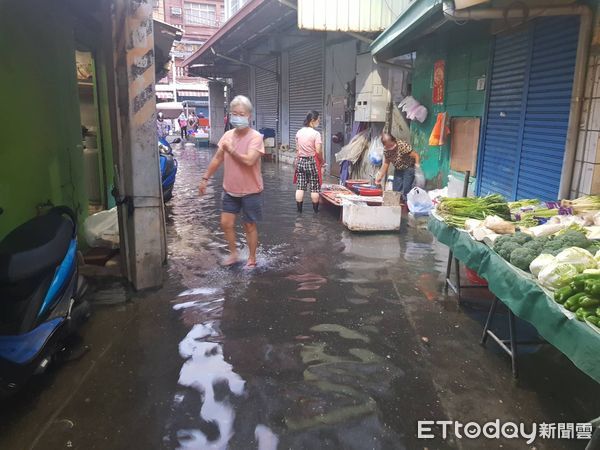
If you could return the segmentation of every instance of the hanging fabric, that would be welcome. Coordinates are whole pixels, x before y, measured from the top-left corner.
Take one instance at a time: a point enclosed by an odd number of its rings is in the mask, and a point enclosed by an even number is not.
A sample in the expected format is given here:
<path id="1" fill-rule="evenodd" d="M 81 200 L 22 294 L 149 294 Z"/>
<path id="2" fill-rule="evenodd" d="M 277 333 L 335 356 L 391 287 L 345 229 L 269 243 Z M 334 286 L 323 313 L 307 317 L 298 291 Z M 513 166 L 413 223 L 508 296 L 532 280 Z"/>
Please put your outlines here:
<path id="1" fill-rule="evenodd" d="M 429 146 L 441 146 L 446 144 L 447 137 L 450 133 L 449 127 L 446 125 L 447 117 L 447 113 L 438 113 L 436 121 L 429 139 Z"/>

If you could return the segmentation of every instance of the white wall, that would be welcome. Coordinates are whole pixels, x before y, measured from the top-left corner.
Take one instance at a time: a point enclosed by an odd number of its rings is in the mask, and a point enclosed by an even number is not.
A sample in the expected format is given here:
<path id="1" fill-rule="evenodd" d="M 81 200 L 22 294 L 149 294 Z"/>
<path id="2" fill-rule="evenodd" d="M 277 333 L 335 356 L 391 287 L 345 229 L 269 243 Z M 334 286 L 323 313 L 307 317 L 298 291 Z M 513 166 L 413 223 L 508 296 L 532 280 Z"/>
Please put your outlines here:
<path id="1" fill-rule="evenodd" d="M 331 101 L 332 97 L 336 97 L 347 96 L 345 84 L 350 83 L 356 78 L 356 68 L 357 40 L 351 39 L 346 41 L 327 46 L 325 54 L 325 86 L 324 93 L 325 107 L 323 125 L 324 129 L 323 132 L 324 152 L 330 169 L 332 164 L 329 160 L 332 133 L 331 124 Z"/>
<path id="2" fill-rule="evenodd" d="M 600 194 L 600 151 L 598 150 L 600 137 L 600 57 L 592 55 L 589 59 L 586 81 L 584 100 L 580 124 L 575 162 L 570 195 L 572 199 L 585 194 Z"/>

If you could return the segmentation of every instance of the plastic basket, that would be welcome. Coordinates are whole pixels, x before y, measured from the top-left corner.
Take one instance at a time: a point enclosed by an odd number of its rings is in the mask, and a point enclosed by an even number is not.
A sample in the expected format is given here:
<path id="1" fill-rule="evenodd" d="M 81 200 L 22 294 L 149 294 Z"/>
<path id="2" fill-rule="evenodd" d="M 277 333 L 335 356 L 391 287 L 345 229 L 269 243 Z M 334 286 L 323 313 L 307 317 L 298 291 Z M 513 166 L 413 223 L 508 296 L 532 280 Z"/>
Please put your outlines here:
<path id="1" fill-rule="evenodd" d="M 488 285 L 486 280 L 480 277 L 476 272 L 472 270 L 467 267 L 465 267 L 466 277 L 469 282 L 474 285 L 481 286 L 486 286 Z"/>

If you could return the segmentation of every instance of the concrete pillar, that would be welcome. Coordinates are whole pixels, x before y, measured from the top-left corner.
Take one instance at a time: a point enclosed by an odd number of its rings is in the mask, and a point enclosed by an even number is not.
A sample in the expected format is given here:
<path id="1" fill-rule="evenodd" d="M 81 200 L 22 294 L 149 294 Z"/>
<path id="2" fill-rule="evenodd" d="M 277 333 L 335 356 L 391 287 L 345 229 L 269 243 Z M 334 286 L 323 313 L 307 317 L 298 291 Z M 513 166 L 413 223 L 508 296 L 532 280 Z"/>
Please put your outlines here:
<path id="1" fill-rule="evenodd" d="M 252 67 L 249 67 L 249 77 L 250 75 L 249 84 L 249 91 L 250 99 L 254 106 L 256 105 L 256 69 L 254 66 L 250 66 Z M 256 125 L 256 114 L 253 114 L 252 120 L 253 122 L 253 127 L 257 126 Z"/>
<path id="2" fill-rule="evenodd" d="M 118 160 L 119 192 L 126 202 L 120 207 L 122 246 L 125 255 L 128 277 L 136 289 L 152 288 L 162 285 L 162 265 L 166 257 L 166 237 L 157 145 L 156 120 L 154 48 L 152 12 L 152 0 L 113 0 L 113 39 L 117 89 L 117 105 L 120 127 L 120 140 Z"/>
<path id="3" fill-rule="evenodd" d="M 224 122 L 225 112 L 224 105 L 225 101 L 224 90 L 224 85 L 219 82 L 209 82 L 209 100 L 210 132 L 210 143 L 216 146 L 224 133 Z"/>

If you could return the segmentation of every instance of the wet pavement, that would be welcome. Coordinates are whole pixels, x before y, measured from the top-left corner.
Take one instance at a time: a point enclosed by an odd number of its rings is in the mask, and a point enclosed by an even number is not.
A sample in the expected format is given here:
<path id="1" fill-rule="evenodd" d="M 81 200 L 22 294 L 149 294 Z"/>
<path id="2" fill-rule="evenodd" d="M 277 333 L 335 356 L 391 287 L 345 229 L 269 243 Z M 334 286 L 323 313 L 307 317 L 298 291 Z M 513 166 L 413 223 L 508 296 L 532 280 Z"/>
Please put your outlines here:
<path id="1" fill-rule="evenodd" d="M 220 268 L 227 247 L 219 226 L 220 179 L 212 180 L 207 197 L 197 197 L 197 184 L 210 158 L 209 149 L 188 148 L 178 150 L 179 168 L 174 197 L 168 208 L 169 263 L 165 270 L 165 286 L 157 291 L 132 294 L 114 279 L 94 283 L 89 295 L 95 313 L 81 334 L 91 350 L 78 360 L 54 368 L 32 382 L 21 396 L 4 402 L 0 411 L 0 449 L 9 449 L 285 449 L 394 449 L 495 448 L 584 449 L 584 441 L 538 440 L 529 446 L 522 440 L 477 441 L 453 437 L 417 440 L 417 420 L 433 420 L 539 422 L 583 422 L 600 415 L 600 388 L 550 346 L 533 347 L 520 356 L 521 379 L 512 380 L 509 360 L 491 342 L 486 349 L 478 343 L 489 300 L 483 293 L 459 309 L 455 298 L 443 296 L 442 282 L 447 252 L 427 231 L 403 227 L 400 233 L 354 235 L 345 229 L 332 209 L 296 214 L 290 167 L 265 162 L 264 222 L 259 226 L 260 240 L 258 269 Z M 532 335 L 532 329 L 520 323 L 520 336 Z"/>

